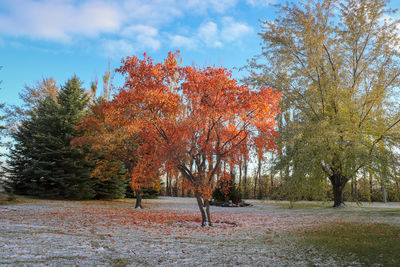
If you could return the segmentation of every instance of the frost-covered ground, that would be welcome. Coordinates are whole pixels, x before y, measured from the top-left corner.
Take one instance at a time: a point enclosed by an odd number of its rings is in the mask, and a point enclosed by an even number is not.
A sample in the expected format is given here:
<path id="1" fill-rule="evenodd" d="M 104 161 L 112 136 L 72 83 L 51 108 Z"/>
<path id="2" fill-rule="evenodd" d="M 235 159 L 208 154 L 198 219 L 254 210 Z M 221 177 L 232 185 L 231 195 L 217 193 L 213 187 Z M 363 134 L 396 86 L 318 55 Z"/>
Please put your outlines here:
<path id="1" fill-rule="evenodd" d="M 400 203 L 382 204 L 350 204 L 344 209 L 333 209 L 306 203 L 299 203 L 296 209 L 286 209 L 287 203 L 262 201 L 250 201 L 254 206 L 243 208 L 233 208 L 211 207 L 214 227 L 200 228 L 199 213 L 194 198 L 162 198 L 154 200 L 144 200 L 145 210 L 134 210 L 134 202 L 124 201 L 116 202 L 89 201 L 85 202 L 33 200 L 17 205 L 0 206 L 0 266 L 169 266 L 313 266 L 358 265 L 358 261 L 350 261 L 334 255 L 321 255 L 315 248 L 299 246 L 293 237 L 297 231 L 323 223 L 337 221 L 383 222 L 400 225 Z"/>

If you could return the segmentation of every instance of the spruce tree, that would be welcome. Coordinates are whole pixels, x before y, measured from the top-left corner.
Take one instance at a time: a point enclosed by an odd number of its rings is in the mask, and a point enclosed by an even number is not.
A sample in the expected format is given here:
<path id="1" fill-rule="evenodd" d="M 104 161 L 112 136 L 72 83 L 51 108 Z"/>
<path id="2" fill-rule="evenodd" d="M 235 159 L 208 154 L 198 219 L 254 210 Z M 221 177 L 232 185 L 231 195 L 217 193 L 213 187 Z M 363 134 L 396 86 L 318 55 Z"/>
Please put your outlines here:
<path id="1" fill-rule="evenodd" d="M 59 120 L 57 119 L 58 113 L 58 106 L 52 99 L 47 98 L 39 104 L 38 111 L 30 117 L 21 122 L 16 131 L 12 135 L 15 141 L 15 145 L 11 148 L 8 159 L 8 172 L 10 173 L 11 185 L 16 193 L 38 196 L 49 197 L 60 197 L 59 188 L 56 184 L 56 177 L 52 177 L 51 172 L 53 166 L 55 162 L 52 151 L 56 151 L 62 144 L 54 142 L 56 134 L 53 134 L 55 130 L 60 129 Z"/>
<path id="2" fill-rule="evenodd" d="M 0 139 L 0 149 L 3 145 L 2 138 L 4 134 L 5 127 L 3 124 L 3 122 L 5 118 L 6 117 L 1 114 L 2 113 L 5 106 L 5 104 L 4 103 L 0 103 Z M 1 185 L 3 176 L 4 176 L 3 167 L 3 162 L 1 157 L 3 156 L 3 155 L 0 150 L 0 185 Z M 2 82 L 2 80 L 0 80 L 0 85 Z M 2 67 L 0 65 L 0 71 Z"/>
<path id="3" fill-rule="evenodd" d="M 72 77 L 61 89 L 57 97 L 58 103 L 49 97 L 39 103 L 37 111 L 19 125 L 17 130 L 13 135 L 16 142 L 11 151 L 8 162 L 11 182 L 12 186 L 17 193 L 49 198 L 82 199 L 89 199 L 94 197 L 93 182 L 90 177 L 90 165 L 85 159 L 85 152 L 71 146 L 71 140 L 80 135 L 75 127 L 84 114 L 88 102 L 88 98 L 77 77 Z"/>
<path id="4" fill-rule="evenodd" d="M 84 151 L 71 146 L 71 141 L 82 134 L 75 128 L 83 117 L 89 101 L 89 99 L 85 91 L 81 86 L 81 83 L 77 77 L 74 77 L 68 81 L 61 89 L 58 96 L 59 110 L 60 128 L 61 132 L 59 138 L 63 145 L 63 149 L 58 151 L 59 160 L 57 168 L 58 175 L 62 181 L 64 186 L 64 197 L 70 199 L 87 199 L 92 198 L 95 194 L 93 187 L 93 182 L 90 177 L 90 165 L 85 159 L 85 155 Z"/>

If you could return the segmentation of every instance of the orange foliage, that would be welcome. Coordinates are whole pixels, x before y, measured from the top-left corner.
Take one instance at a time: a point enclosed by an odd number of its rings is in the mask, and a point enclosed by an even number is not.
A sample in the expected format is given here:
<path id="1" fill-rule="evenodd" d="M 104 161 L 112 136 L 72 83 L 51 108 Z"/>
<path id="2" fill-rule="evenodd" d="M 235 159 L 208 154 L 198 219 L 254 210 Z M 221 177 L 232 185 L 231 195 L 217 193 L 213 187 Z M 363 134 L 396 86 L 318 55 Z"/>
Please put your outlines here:
<path id="1" fill-rule="evenodd" d="M 142 60 L 135 57 L 128 57 L 122 61 L 122 65 L 117 71 L 125 76 L 125 84 L 106 107 L 104 121 L 112 127 L 117 128 L 126 135 L 137 135 L 142 142 L 138 152 L 137 163 L 132 172 L 132 187 L 141 187 L 162 169 L 166 170 L 177 169 L 184 178 L 186 186 L 201 194 L 204 199 L 211 199 L 211 182 L 220 169 L 221 162 L 229 158 L 234 162 L 247 155 L 250 149 L 255 148 L 270 151 L 276 148 L 275 140 L 277 136 L 275 130 L 276 124 L 275 119 L 279 111 L 280 93 L 265 87 L 255 89 L 245 85 L 240 85 L 232 77 L 232 73 L 224 68 L 199 68 L 191 66 L 181 67 L 178 62 L 179 53 L 170 53 L 163 63 L 154 63 L 152 59 L 145 54 Z"/>
<path id="2" fill-rule="evenodd" d="M 225 172 L 220 178 L 217 184 L 217 188 L 223 193 L 225 198 L 226 198 L 229 193 L 231 189 L 233 184 L 232 183 L 232 178 L 230 174 Z"/>
<path id="3" fill-rule="evenodd" d="M 91 107 L 90 113 L 85 116 L 78 127 L 78 129 L 84 132 L 84 136 L 73 139 L 72 144 L 76 146 L 90 146 L 90 152 L 88 156 L 88 160 L 95 161 L 96 165 L 91 175 L 94 178 L 98 178 L 102 180 L 106 180 L 115 177 L 120 173 L 122 166 L 129 170 L 125 178 L 130 178 L 132 169 L 136 164 L 138 156 L 138 149 L 140 142 L 138 135 L 133 132 L 127 133 L 124 126 L 106 121 L 106 114 L 109 108 L 109 102 L 102 102 Z"/>

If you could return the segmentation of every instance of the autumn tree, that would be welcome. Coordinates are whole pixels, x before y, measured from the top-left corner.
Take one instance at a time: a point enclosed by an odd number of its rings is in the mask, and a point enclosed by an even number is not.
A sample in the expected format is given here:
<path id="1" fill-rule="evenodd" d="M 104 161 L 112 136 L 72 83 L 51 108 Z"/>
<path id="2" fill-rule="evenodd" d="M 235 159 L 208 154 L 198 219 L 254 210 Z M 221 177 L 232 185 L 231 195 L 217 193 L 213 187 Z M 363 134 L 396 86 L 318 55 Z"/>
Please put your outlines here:
<path id="1" fill-rule="evenodd" d="M 222 68 L 213 68 L 181 67 L 178 63 L 179 54 L 170 53 L 163 63 L 154 63 L 152 59 L 145 54 L 142 60 L 135 57 L 128 57 L 122 61 L 123 65 L 117 70 L 125 76 L 125 84 L 111 102 L 110 109 L 107 114 L 108 120 L 123 125 L 126 133 L 138 133 L 143 143 L 139 148 L 138 162 L 132 172 L 132 178 L 140 187 L 142 182 L 151 177 L 159 170 L 175 169 L 180 172 L 186 183 L 194 192 L 202 219 L 202 226 L 211 225 L 209 202 L 212 193 L 211 182 L 220 169 L 221 162 L 228 157 L 240 153 L 242 144 L 245 143 L 254 148 L 255 137 L 261 137 L 260 143 L 267 150 L 273 150 L 275 146 L 275 118 L 279 112 L 278 103 L 281 95 L 270 88 L 264 87 L 253 88 L 246 85 L 239 85 L 230 72 Z"/>
<path id="2" fill-rule="evenodd" d="M 379 160 L 377 146 L 383 143 L 398 147 L 400 112 L 398 101 L 400 74 L 398 22 L 390 17 L 393 13 L 387 6 L 388 0 L 316 0 L 314 1 L 302 1 L 279 6 L 279 16 L 273 21 L 263 21 L 261 36 L 264 42 L 262 55 L 253 60 L 249 66 L 252 73 L 250 80 L 259 85 L 267 85 L 281 89 L 283 93 L 280 138 L 282 153 L 278 162 L 285 179 L 296 179 L 305 183 L 311 179 L 329 179 L 332 185 L 335 207 L 343 205 L 343 190 L 348 181 L 354 178 L 372 161 Z"/>
<path id="3" fill-rule="evenodd" d="M 19 93 L 19 98 L 23 104 L 19 105 L 8 105 L 4 108 L 4 112 L 7 116 L 6 123 L 8 133 L 15 131 L 20 121 L 24 120 L 29 119 L 29 117 L 36 113 L 41 102 L 45 100 L 48 97 L 52 99 L 57 103 L 57 95 L 60 89 L 56 82 L 53 78 L 43 78 L 42 80 L 37 82 L 34 86 L 25 85 L 24 89 Z"/>
<path id="4" fill-rule="evenodd" d="M 109 123 L 106 119 L 106 114 L 109 108 L 109 103 L 104 97 L 100 97 L 91 107 L 89 113 L 79 122 L 78 129 L 84 132 L 83 136 L 73 139 L 73 146 L 87 147 L 88 151 L 87 159 L 94 163 L 91 177 L 99 181 L 99 187 L 104 189 L 100 191 L 106 191 L 111 188 L 105 188 L 101 185 L 103 184 L 115 187 L 119 187 L 125 184 L 124 180 L 129 179 L 132 175 L 132 171 L 137 161 L 137 152 L 139 144 L 137 133 L 127 132 L 124 125 L 116 123 Z M 137 201 L 136 207 L 142 207 L 141 203 L 140 192 Z"/>

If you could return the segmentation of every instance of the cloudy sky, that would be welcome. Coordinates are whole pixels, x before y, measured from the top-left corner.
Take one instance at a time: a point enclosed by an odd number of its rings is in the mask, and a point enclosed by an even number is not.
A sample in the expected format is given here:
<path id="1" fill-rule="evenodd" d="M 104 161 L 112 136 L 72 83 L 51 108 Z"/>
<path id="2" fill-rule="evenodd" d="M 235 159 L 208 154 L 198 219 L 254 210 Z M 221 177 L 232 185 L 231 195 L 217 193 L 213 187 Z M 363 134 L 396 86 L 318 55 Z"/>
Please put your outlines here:
<path id="1" fill-rule="evenodd" d="M 12 104 L 18 103 L 18 93 L 26 85 L 33 85 L 43 78 L 52 77 L 62 84 L 75 74 L 83 81 L 86 88 L 97 76 L 100 81 L 110 61 L 111 68 L 119 67 L 121 58 L 134 55 L 141 56 L 145 51 L 157 61 L 163 60 L 169 51 L 180 50 L 184 65 L 196 64 L 200 66 L 211 65 L 221 65 L 229 69 L 246 65 L 246 60 L 260 53 L 260 20 L 270 20 L 274 18 L 276 9 L 270 5 L 284 0 L 0 0 L 0 78 L 3 82 L 0 86 L 0 103 L 6 102 Z M 234 71 L 235 77 L 240 78 L 242 73 Z"/>
<path id="2" fill-rule="evenodd" d="M 141 56 L 145 51 L 157 61 L 163 59 L 169 51 L 180 50 L 184 65 L 195 63 L 200 66 L 211 65 L 221 65 L 228 68 L 239 67 L 246 64 L 246 60 L 260 52 L 260 39 L 257 34 L 260 30 L 259 20 L 270 19 L 274 14 L 274 8 L 270 6 L 277 0 L 116 0 L 112 1 L 102 0 L 0 0 L 0 78 L 3 82 L 0 86 L 0 102 L 12 104 L 18 103 L 18 93 L 26 85 L 33 85 L 42 78 L 53 77 L 61 84 L 75 74 L 83 80 L 85 86 L 89 87 L 91 81 L 97 76 L 100 80 L 110 61 L 112 69 L 118 67 L 122 57 L 134 55 Z M 241 74 L 235 70 L 235 75 L 239 78 Z"/>
<path id="3" fill-rule="evenodd" d="M 89 87 L 91 81 L 97 76 L 100 80 L 110 60 L 112 69 L 118 67 L 122 57 L 134 55 L 141 56 L 145 51 L 157 61 L 163 59 L 169 51 L 180 50 L 184 65 L 194 63 L 201 66 L 210 65 L 221 65 L 228 68 L 239 67 L 246 64 L 246 60 L 260 52 L 260 39 L 257 34 L 260 30 L 260 19 L 265 20 L 274 15 L 274 8 L 269 5 L 277 0 L 117 0 L 113 1 L 101 0 L 0 0 L 0 78 L 3 82 L 0 86 L 0 102 L 12 104 L 18 103 L 18 93 L 26 85 L 33 85 L 42 78 L 53 77 L 61 84 L 75 74 L 83 80 L 85 86 Z M 235 72 L 236 77 L 240 76 L 240 72 Z"/>

